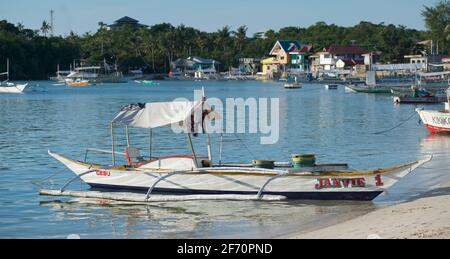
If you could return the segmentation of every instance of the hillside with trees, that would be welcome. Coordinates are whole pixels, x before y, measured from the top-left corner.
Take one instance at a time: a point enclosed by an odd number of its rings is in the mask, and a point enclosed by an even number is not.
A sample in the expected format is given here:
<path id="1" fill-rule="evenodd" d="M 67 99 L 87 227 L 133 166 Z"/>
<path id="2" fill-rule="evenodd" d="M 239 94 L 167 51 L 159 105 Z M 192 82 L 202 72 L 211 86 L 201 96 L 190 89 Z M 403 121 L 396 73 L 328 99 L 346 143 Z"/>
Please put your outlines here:
<path id="1" fill-rule="evenodd" d="M 55 72 L 58 64 L 67 69 L 74 59 L 85 59 L 92 62 L 105 60 L 118 65 L 121 71 L 126 72 L 130 69 L 146 67 L 146 73 L 167 73 L 170 67 L 170 63 L 180 57 L 197 56 L 212 58 L 222 62 L 224 71 L 237 64 L 240 57 L 263 57 L 267 55 L 276 40 L 281 39 L 298 40 L 303 43 L 312 45 L 315 52 L 333 44 L 346 45 L 355 44 L 369 51 L 383 51 L 382 61 L 388 63 L 404 62 L 404 55 L 420 53 L 425 47 L 416 43 L 425 40 L 432 39 L 440 44 L 441 53 L 449 54 L 450 48 L 450 0 L 443 0 L 434 6 L 424 8 L 423 15 L 428 31 L 421 31 L 391 24 L 376 24 L 364 21 L 352 27 L 346 27 L 320 22 L 306 28 L 298 27 L 287 27 L 276 31 L 272 30 L 248 36 L 248 29 L 245 25 L 235 29 L 226 26 L 215 32 L 206 32 L 184 25 L 176 26 L 166 23 L 158 24 L 145 28 L 135 28 L 126 26 L 113 30 L 108 30 L 104 23 L 100 22 L 96 32 L 79 35 L 72 33 L 65 37 L 57 37 L 49 36 L 49 24 L 44 21 L 40 30 L 27 29 L 21 24 L 13 24 L 0 20 L 0 72 L 5 70 L 6 58 L 10 58 L 12 79 L 46 79 Z"/>

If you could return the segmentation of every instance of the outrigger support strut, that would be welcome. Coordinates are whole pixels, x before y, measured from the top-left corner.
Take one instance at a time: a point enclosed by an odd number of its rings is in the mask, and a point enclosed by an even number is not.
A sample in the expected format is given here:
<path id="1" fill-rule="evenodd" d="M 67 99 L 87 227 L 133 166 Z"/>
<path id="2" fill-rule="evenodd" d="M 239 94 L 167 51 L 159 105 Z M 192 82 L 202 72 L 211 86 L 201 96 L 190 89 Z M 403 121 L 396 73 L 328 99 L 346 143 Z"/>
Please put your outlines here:
<path id="1" fill-rule="evenodd" d="M 166 174 L 168 175 L 162 176 L 154 183 L 153 184 L 149 189 L 146 195 L 146 200 L 150 199 L 150 197 L 154 189 L 161 181 L 165 180 L 170 177 L 176 175 L 186 173 L 186 171 L 175 171 L 177 172 L 173 172 Z"/>
<path id="2" fill-rule="evenodd" d="M 262 199 L 262 198 L 264 191 L 269 184 L 273 181 L 282 177 L 284 177 L 288 175 L 288 173 L 282 173 L 284 174 L 280 174 L 271 178 L 267 180 L 265 184 L 261 187 L 257 195 L 257 199 Z"/>
<path id="3" fill-rule="evenodd" d="M 68 186 L 75 181 L 86 175 L 97 171 L 98 170 L 92 170 L 85 172 L 73 178 L 68 182 L 60 189 L 60 193 L 63 193 Z"/>

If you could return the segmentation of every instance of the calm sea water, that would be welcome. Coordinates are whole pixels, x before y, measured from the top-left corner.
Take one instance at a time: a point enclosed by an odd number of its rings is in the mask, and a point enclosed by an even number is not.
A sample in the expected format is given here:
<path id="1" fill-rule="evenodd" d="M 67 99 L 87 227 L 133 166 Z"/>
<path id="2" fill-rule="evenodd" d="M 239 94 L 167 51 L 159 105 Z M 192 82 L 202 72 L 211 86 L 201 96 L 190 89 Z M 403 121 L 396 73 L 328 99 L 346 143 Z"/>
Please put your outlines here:
<path id="1" fill-rule="evenodd" d="M 362 214 L 381 206 L 413 199 L 434 189 L 441 183 L 450 180 L 450 136 L 429 136 L 416 116 L 397 129 L 378 135 L 372 134 L 395 127 L 414 113 L 415 105 L 395 106 L 390 96 L 348 93 L 342 88 L 336 91 L 328 91 L 321 85 L 308 85 L 298 90 L 285 90 L 279 83 L 243 82 L 162 82 L 157 86 L 146 87 L 132 83 L 127 84 L 101 85 L 80 89 L 52 85 L 52 82 L 32 82 L 28 93 L 21 95 L 0 94 L 0 238 L 65 238 L 70 234 L 77 234 L 84 238 L 268 238 L 314 228 L 320 225 L 329 224 Z M 280 140 L 276 145 L 260 146 L 259 135 L 225 136 L 224 161 L 249 163 L 254 158 L 287 161 L 292 153 L 317 153 L 319 163 L 348 163 L 358 169 L 373 169 L 411 162 L 433 152 L 435 159 L 403 180 L 374 202 L 314 202 L 294 201 L 272 202 L 232 202 L 226 201 L 159 203 L 148 205 L 117 204 L 94 200 L 44 197 L 38 195 L 38 188 L 31 183 L 54 173 L 61 172 L 55 177 L 54 184 L 62 183 L 73 175 L 46 154 L 48 149 L 80 160 L 84 159 L 85 148 L 110 148 L 109 123 L 123 105 L 140 102 L 169 101 L 179 97 L 193 99 L 193 89 L 206 88 L 208 97 L 223 99 L 230 97 L 280 98 Z M 163 130 L 155 133 L 154 155 L 186 154 L 186 140 Z M 132 130 L 134 144 L 145 150 L 148 145 L 148 131 Z M 109 163 L 109 156 L 90 154 L 88 159 Z M 122 137 L 116 141 L 123 147 L 126 140 Z M 71 187 L 76 190 L 82 184 L 78 183 Z M 427 108 L 438 109 L 443 108 L 438 105 Z M 214 144 L 218 144 L 218 137 L 213 137 Z"/>

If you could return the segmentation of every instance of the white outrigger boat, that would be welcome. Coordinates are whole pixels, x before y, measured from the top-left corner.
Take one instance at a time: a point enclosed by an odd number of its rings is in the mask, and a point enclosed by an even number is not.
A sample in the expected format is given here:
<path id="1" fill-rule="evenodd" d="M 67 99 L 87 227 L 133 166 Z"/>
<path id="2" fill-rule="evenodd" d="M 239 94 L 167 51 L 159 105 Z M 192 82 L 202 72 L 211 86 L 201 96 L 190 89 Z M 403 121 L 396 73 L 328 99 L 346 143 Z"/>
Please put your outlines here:
<path id="1" fill-rule="evenodd" d="M 432 133 L 450 133 L 450 87 L 447 91 L 447 102 L 445 102 L 445 109 L 442 111 L 426 110 L 422 108 L 415 109 L 420 116 L 421 120 L 429 131 Z"/>
<path id="2" fill-rule="evenodd" d="M 264 168 L 255 168 L 256 162 L 251 165 L 213 165 L 211 142 L 207 130 L 202 130 L 207 139 L 208 157 L 199 156 L 194 148 L 192 137 L 197 128 L 204 129 L 205 121 L 219 119 L 219 115 L 211 109 L 205 101 L 189 102 L 150 103 L 125 106 L 111 123 L 112 147 L 111 151 L 93 150 L 112 154 L 112 165 L 103 165 L 74 160 L 49 151 L 50 155 L 75 173 L 75 177 L 57 191 L 40 191 L 44 195 L 90 197 L 92 198 L 105 197 L 97 192 L 95 195 L 85 196 L 79 193 L 66 193 L 66 189 L 71 183 L 80 179 L 94 189 L 105 190 L 119 190 L 132 193 L 137 191 L 146 193 L 144 200 L 150 201 L 154 193 L 180 196 L 198 195 L 215 197 L 220 196 L 228 197 L 234 195 L 250 197 L 257 199 L 271 196 L 292 199 L 323 200 L 373 200 L 382 193 L 418 167 L 431 160 L 431 158 L 390 168 L 362 172 L 348 171 L 346 165 L 328 165 L 316 166 L 315 163 L 309 167 L 294 167 L 292 163 L 272 163 L 272 167 Z M 175 126 L 187 129 L 187 138 L 192 153 L 188 155 L 163 157 L 146 159 L 142 157 L 139 150 L 130 144 L 129 128 L 153 129 Z M 118 125 L 126 128 L 127 147 L 124 153 L 116 152 L 114 129 Z M 124 165 L 116 165 L 117 154 L 124 155 L 128 163 Z"/>
<path id="3" fill-rule="evenodd" d="M 6 75 L 7 77 L 6 81 L 0 82 L 0 93 L 23 93 L 26 88 L 28 84 L 17 84 L 9 82 L 9 59 L 7 59 L 7 71 L 3 73 L 0 73 L 0 76 Z"/>

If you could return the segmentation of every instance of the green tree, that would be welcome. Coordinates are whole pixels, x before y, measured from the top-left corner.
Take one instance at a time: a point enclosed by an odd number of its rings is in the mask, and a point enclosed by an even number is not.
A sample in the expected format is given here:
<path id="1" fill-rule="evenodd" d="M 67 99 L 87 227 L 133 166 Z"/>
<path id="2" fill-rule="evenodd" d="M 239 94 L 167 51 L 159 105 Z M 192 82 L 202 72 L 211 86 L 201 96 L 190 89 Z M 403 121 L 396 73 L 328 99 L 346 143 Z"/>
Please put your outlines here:
<path id="1" fill-rule="evenodd" d="M 441 0 L 434 6 L 428 7 L 430 6 L 424 6 L 424 10 L 422 12 L 422 16 L 424 17 L 427 29 L 429 30 L 431 38 L 438 43 L 443 48 L 447 54 L 450 50 L 450 41 L 447 36 L 449 35 L 445 33 L 447 27 L 450 23 L 450 0 Z"/>
<path id="2" fill-rule="evenodd" d="M 51 29 L 51 28 L 50 24 L 46 21 L 44 20 L 42 23 L 42 24 L 40 29 L 42 33 L 43 33 L 46 38 L 47 36 L 47 35 Z"/>

